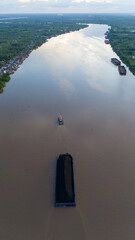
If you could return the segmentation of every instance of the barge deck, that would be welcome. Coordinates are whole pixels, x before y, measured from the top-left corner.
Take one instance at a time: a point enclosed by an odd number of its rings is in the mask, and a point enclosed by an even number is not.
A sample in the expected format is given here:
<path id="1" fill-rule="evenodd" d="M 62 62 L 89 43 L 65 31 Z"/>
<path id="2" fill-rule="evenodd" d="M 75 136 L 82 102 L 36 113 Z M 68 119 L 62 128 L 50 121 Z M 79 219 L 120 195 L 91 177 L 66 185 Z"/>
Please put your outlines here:
<path id="1" fill-rule="evenodd" d="M 118 70 L 121 76 L 122 75 L 126 75 L 126 68 L 123 66 L 118 66 Z"/>
<path id="2" fill-rule="evenodd" d="M 67 153 L 65 154 L 60 154 L 58 160 L 57 158 L 56 175 L 56 180 L 55 199 L 55 206 L 75 206 L 75 197 L 74 182 L 73 163 L 73 159 L 71 155 Z"/>
<path id="3" fill-rule="evenodd" d="M 117 66 L 121 65 L 121 61 L 120 61 L 116 58 L 111 58 L 111 62 L 115 65 Z"/>

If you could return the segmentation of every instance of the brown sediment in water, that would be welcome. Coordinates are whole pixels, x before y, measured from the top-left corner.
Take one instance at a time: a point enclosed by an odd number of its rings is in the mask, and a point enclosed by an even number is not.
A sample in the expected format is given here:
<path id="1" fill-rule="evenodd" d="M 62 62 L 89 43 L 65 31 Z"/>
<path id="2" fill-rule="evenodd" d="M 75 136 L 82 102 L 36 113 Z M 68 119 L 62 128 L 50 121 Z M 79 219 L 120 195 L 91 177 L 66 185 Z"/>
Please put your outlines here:
<path id="1" fill-rule="evenodd" d="M 33 52 L 30 56 L 12 77 L 5 90 L 0 96 L 0 185 L 0 239 L 13 240 L 17 239 L 22 240 L 39 239 L 44 240 L 66 240 L 73 239 L 82 240 L 86 239 L 107 240 L 113 240 L 118 238 L 123 240 L 134 239 L 135 233 L 134 224 L 135 220 L 134 213 L 135 193 L 134 189 L 135 175 L 135 150 L 134 146 L 135 138 L 135 96 L 134 92 L 135 86 L 134 76 L 130 72 L 123 78 L 115 71 L 109 58 L 115 54 L 108 45 L 107 50 L 103 41 L 104 33 L 108 27 L 104 25 L 92 25 L 87 29 L 54 38 L 37 50 Z M 71 153 L 74 159 L 74 173 L 76 200 L 76 208 L 54 208 L 54 201 L 56 166 L 56 158 L 61 153 Z M 60 128 L 57 118 L 61 112 L 64 117 L 64 125 Z"/>

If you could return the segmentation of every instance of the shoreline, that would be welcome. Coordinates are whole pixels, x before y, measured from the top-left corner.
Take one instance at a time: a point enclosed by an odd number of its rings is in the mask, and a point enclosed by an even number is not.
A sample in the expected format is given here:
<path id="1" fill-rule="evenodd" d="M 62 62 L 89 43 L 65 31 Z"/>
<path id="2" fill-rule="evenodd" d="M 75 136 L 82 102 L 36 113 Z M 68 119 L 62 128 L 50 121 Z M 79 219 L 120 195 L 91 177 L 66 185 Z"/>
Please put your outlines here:
<path id="1" fill-rule="evenodd" d="M 56 37 L 62 34 L 64 34 L 72 32 L 78 31 L 85 28 L 89 25 L 84 23 L 80 29 L 74 30 L 66 31 L 63 33 L 58 34 L 54 35 L 49 36 L 51 37 L 46 37 L 44 42 L 42 42 L 37 45 L 32 44 L 28 45 L 26 49 L 13 58 L 6 62 L 7 61 L 2 61 L 0 62 L 4 65 L 0 68 L 0 94 L 3 93 L 3 88 L 5 87 L 5 83 L 9 81 L 11 79 L 10 75 L 13 74 L 14 74 L 14 72 L 18 70 L 19 66 L 24 62 L 26 58 L 28 58 L 31 52 L 46 43 L 50 39 L 53 37 Z M 9 77 L 8 81 L 2 79 L 3 76 L 7 74 Z M 85 27 L 84 26 L 85 24 Z"/>

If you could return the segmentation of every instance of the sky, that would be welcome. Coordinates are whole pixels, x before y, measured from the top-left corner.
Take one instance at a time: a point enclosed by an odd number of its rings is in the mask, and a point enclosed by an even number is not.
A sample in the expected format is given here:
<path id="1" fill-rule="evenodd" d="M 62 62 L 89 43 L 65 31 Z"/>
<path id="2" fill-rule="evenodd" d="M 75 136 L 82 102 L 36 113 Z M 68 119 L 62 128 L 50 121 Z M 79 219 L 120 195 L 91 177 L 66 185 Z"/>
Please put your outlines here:
<path id="1" fill-rule="evenodd" d="M 0 13 L 135 13 L 135 0 L 0 0 Z"/>

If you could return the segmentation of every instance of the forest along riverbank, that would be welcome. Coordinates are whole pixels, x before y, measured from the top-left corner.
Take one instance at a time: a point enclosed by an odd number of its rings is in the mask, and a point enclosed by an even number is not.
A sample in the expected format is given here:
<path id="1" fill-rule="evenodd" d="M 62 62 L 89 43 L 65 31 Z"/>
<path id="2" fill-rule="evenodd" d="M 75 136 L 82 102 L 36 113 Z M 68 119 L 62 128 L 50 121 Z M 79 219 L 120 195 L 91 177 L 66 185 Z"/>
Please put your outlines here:
<path id="1" fill-rule="evenodd" d="M 104 43 L 104 34 L 109 27 L 105 25 L 91 24 L 88 28 L 53 38 L 31 53 L 18 70 L 11 77 L 11 81 L 7 84 L 4 93 L 0 95 L 0 154 L 0 187 L 1 191 L 0 216 L 0 239 L 13 240 L 17 239 L 22 240 L 45 240 L 66 240 L 73 239 L 82 240 L 87 239 L 106 240 L 123 239 L 121 240 L 133 239 L 135 232 L 134 224 L 135 220 L 135 193 L 134 189 L 135 175 L 135 150 L 134 146 L 135 132 L 135 96 L 134 92 L 135 86 L 135 78 L 128 68 L 126 76 L 120 76 L 115 65 L 111 62 L 110 58 L 118 58 L 109 45 Z M 56 160 L 62 153 L 70 153 L 74 161 L 74 175 L 76 207 L 70 208 L 54 207 L 56 171 Z M 64 125 L 60 128 L 56 118 L 61 114 L 64 120 Z"/>
<path id="2" fill-rule="evenodd" d="M 2 93 L 5 86 L 7 75 L 10 80 L 10 74 L 13 74 L 34 49 L 38 48 L 40 46 L 44 43 L 48 41 L 49 38 L 55 37 L 61 34 L 82 29 L 88 26 L 87 24 L 79 24 L 72 21 L 69 16 L 68 21 L 64 18 L 63 20 L 56 15 L 55 14 L 50 16 L 48 15 L 41 15 L 43 16 L 38 15 L 32 16 L 28 14 L 24 17 L 20 18 L 17 14 L 15 18 L 10 17 L 9 13 L 9 18 L 5 18 L 3 14 L 1 17 L 0 28 L 1 45 L 0 58 L 0 93 Z M 4 27 L 6 23 L 6 28 Z M 7 19 L 9 19 L 8 21 L 7 23 Z M 8 39 L 7 37 L 8 34 Z"/>

